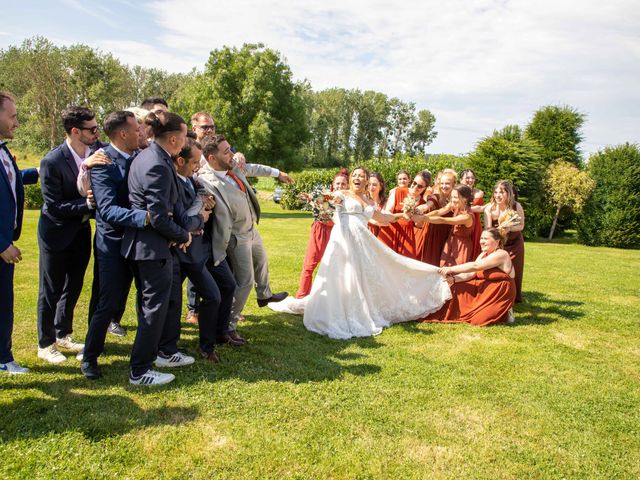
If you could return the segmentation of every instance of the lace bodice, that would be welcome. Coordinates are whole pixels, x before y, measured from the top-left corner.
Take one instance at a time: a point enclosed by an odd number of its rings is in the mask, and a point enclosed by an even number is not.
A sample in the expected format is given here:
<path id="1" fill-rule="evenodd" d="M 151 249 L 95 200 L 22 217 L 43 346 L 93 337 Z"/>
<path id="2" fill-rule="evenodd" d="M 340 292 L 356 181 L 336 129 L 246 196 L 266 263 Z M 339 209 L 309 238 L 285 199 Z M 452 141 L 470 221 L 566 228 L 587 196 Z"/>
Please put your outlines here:
<path id="1" fill-rule="evenodd" d="M 363 206 L 360 201 L 350 196 L 346 196 L 340 192 L 337 192 L 335 197 L 343 200 L 342 205 L 338 205 L 336 209 L 336 214 L 341 215 L 351 215 L 360 216 L 364 222 L 368 222 L 372 217 L 376 208 L 372 205 Z"/>

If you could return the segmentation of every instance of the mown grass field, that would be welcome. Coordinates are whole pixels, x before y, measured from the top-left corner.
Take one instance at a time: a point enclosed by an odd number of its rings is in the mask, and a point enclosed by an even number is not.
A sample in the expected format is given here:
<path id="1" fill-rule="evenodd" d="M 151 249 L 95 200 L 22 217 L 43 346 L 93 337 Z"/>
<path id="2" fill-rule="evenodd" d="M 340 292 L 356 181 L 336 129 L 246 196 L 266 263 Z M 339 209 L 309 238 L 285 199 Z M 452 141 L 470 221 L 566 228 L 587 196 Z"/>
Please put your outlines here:
<path id="1" fill-rule="evenodd" d="M 640 252 L 579 246 L 571 243 L 528 242 L 526 246 L 525 302 L 516 308 L 516 324 L 482 329 L 459 325 L 408 324 L 392 327 L 378 337 L 348 341 L 331 340 L 305 331 L 301 319 L 257 308 L 254 295 L 249 299 L 246 322 L 239 328 L 251 343 L 244 349 L 221 348 L 224 363 L 214 366 L 200 362 L 176 372 L 177 380 L 164 388 L 142 389 L 127 385 L 128 359 L 135 321 L 132 301 L 123 322 L 131 331 L 123 340 L 109 335 L 101 382 L 88 382 L 80 375 L 78 362 L 71 357 L 62 366 L 51 366 L 36 360 L 36 306 L 38 277 L 36 231 L 38 212 L 28 211 L 20 246 L 25 260 L 17 268 L 14 350 L 17 359 L 33 370 L 30 375 L 19 377 L 0 376 L 0 479 L 55 479 L 364 478 L 477 478 L 481 479 L 564 478 L 640 478 L 640 307 Z M 284 211 L 266 200 L 260 229 L 269 252 L 273 289 L 295 291 L 311 221 L 307 213 Z M 75 321 L 77 338 L 84 338 L 91 279 L 89 266 Z M 181 344 L 195 354 L 197 330 L 185 323 Z"/>

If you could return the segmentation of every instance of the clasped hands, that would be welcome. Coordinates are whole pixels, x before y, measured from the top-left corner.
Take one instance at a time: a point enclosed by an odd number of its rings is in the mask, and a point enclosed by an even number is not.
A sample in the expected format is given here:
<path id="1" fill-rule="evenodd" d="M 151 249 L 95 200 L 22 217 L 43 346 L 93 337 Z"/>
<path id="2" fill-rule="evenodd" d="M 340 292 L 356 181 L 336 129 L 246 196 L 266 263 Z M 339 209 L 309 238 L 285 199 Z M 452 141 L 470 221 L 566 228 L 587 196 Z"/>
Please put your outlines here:
<path id="1" fill-rule="evenodd" d="M 13 264 L 18 263 L 22 260 L 21 251 L 17 247 L 13 245 L 9 245 L 9 247 L 0 253 L 0 256 L 5 263 L 9 264 Z"/>

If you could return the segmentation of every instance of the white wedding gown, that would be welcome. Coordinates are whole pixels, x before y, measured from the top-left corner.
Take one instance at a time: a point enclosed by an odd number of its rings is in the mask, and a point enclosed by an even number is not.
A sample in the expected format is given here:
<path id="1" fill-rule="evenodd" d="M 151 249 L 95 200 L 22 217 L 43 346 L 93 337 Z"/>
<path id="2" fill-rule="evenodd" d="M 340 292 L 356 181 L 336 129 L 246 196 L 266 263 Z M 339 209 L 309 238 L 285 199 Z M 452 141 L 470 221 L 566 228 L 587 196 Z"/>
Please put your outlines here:
<path id="1" fill-rule="evenodd" d="M 280 302 L 268 304 L 271 309 L 280 312 L 304 315 L 304 325 L 308 330 L 337 339 L 377 335 L 386 327 L 396 323 L 419 319 L 439 309 L 451 296 L 448 284 L 438 272 L 437 267 L 399 255 L 375 237 L 367 228 L 368 221 L 373 215 L 373 206 L 363 207 L 359 201 L 349 196 L 344 196 L 343 205 L 338 205 L 334 214 L 334 226 L 325 252 L 321 261 L 310 293 L 306 298 L 298 299 L 289 297 Z"/>

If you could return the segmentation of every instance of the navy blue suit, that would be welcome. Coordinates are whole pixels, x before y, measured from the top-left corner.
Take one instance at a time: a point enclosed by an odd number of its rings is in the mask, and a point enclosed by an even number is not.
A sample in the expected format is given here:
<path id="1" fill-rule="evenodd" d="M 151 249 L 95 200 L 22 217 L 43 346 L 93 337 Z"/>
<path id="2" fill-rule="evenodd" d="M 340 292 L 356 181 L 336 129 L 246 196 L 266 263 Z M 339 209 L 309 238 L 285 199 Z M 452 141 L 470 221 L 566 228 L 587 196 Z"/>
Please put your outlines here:
<path id="1" fill-rule="evenodd" d="M 30 169 L 20 170 L 5 144 L 1 143 L 0 149 L 4 150 L 10 158 L 15 174 L 15 198 L 4 166 L 0 163 L 0 252 L 4 252 L 13 242 L 18 240 L 20 236 L 23 218 L 24 200 L 24 184 L 36 184 L 38 180 L 38 173 L 36 169 Z M 14 316 L 14 295 L 13 286 L 15 265 L 6 263 L 0 259 L 0 363 L 7 363 L 14 360 L 11 349 L 12 345 L 11 339 Z"/>
<path id="2" fill-rule="evenodd" d="M 119 319 L 124 309 L 133 277 L 128 261 L 120 253 L 123 235 L 125 227 L 141 229 L 145 226 L 146 211 L 130 209 L 126 176 L 134 156 L 127 158 L 110 145 L 103 149 L 106 155 L 112 160 L 113 164 L 94 167 L 90 174 L 91 186 L 96 203 L 96 230 L 94 238 L 94 274 L 97 278 L 96 288 L 93 289 L 91 304 L 96 306 L 91 315 L 85 345 L 83 361 L 95 364 L 99 355 L 103 352 L 106 334 L 111 321 Z"/>
<path id="3" fill-rule="evenodd" d="M 44 348 L 54 343 L 56 339 L 72 333 L 73 312 L 82 289 L 84 276 L 91 255 L 91 229 L 89 221 L 92 211 L 87 204 L 87 200 L 78 193 L 76 182 L 79 170 L 68 146 L 65 142 L 52 150 L 42 159 L 40 168 L 41 184 L 44 203 L 38 226 L 38 235 L 40 254 L 39 283 L 39 292 L 37 313 L 39 347 Z"/>
<path id="4" fill-rule="evenodd" d="M 225 261 L 215 268 L 212 263 L 207 265 L 211 255 L 211 250 L 205 243 L 202 236 L 196 236 L 186 253 L 178 251 L 178 256 L 181 268 L 180 291 L 185 278 L 189 278 L 196 291 L 202 298 L 199 309 L 199 344 L 201 351 L 211 353 L 214 349 L 216 338 L 227 333 L 232 302 L 236 284 L 233 274 Z M 181 179 L 180 200 L 184 209 L 188 209 L 196 199 L 197 193 L 196 187 L 190 178 L 185 181 Z M 179 319 L 181 311 L 181 301 L 177 310 L 169 312 Z"/>
<path id="5" fill-rule="evenodd" d="M 170 155 L 155 142 L 141 152 L 131 164 L 128 177 L 129 199 L 132 208 L 149 212 L 151 224 L 142 229 L 127 227 L 124 233 L 120 252 L 131 261 L 137 290 L 137 300 L 136 305 L 138 325 L 131 356 L 131 374 L 138 377 L 150 369 L 158 351 L 158 346 L 163 330 L 172 290 L 172 282 L 174 274 L 174 254 L 169 246 L 170 242 L 183 243 L 189 239 L 188 231 L 176 223 L 173 218 L 175 205 L 178 201 L 178 178 Z"/>

